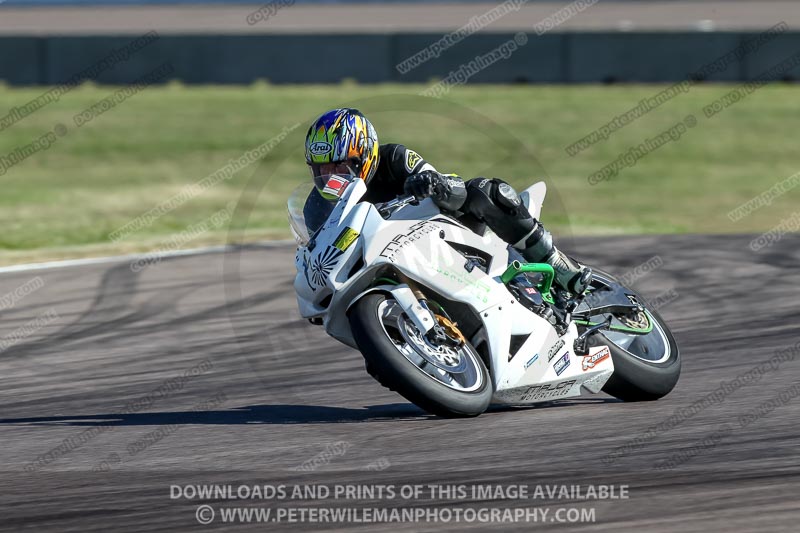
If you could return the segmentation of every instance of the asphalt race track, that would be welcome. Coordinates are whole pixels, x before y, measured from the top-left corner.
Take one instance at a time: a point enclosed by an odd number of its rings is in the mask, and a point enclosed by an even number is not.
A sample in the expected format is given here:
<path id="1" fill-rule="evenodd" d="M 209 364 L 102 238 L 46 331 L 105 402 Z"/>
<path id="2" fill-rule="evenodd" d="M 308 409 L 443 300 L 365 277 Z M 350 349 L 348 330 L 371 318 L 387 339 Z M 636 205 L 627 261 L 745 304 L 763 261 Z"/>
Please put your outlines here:
<path id="1" fill-rule="evenodd" d="M 683 351 L 683 375 L 674 392 L 659 402 L 626 405 L 602 394 L 526 408 L 496 408 L 473 420 L 447 420 L 430 417 L 379 385 L 364 372 L 361 357 L 298 318 L 292 289 L 293 249 L 287 245 L 255 246 L 219 253 L 169 258 L 135 273 L 127 261 L 0 274 L 0 297 L 26 284 L 26 297 L 0 300 L 0 457 L 3 466 L 0 529 L 41 531 L 228 530 L 234 526 L 220 523 L 220 507 L 246 505 L 276 509 L 293 507 L 544 508 L 596 508 L 596 523 L 472 523 L 340 524 L 280 523 L 249 525 L 261 529 L 420 531 L 465 529 L 648 532 L 797 531 L 800 520 L 799 401 L 797 396 L 800 343 L 800 236 L 788 236 L 756 253 L 747 248 L 753 236 L 649 236 L 575 240 L 570 247 L 581 259 L 622 275 L 657 255 L 663 263 L 633 283 L 652 300 L 659 300 Z M 335 485 L 522 484 L 529 485 L 628 485 L 628 499 L 606 500 L 461 498 L 424 488 L 415 499 L 379 498 L 230 501 L 174 498 L 172 492 L 195 484 L 300 485 Z M 216 510 L 216 521 L 199 526 L 195 510 L 204 503 Z M 698 408 L 682 411 L 724 383 L 729 391 Z M 751 379 L 743 379 L 779 351 L 783 358 Z M 673 422 L 646 435 L 645 431 L 671 418 Z"/>

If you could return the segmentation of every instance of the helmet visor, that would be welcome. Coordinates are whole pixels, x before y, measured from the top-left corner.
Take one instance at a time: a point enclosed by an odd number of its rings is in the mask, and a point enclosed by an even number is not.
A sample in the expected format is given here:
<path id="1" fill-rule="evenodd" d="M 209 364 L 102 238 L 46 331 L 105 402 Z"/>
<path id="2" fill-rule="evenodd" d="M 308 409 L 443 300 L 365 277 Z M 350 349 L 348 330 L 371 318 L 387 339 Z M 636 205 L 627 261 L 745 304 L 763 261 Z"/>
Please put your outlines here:
<path id="1" fill-rule="evenodd" d="M 357 166 L 354 161 L 350 160 L 348 161 L 344 161 L 325 163 L 309 163 L 312 174 L 315 180 L 321 176 L 338 174 L 345 175 L 358 175 Z"/>

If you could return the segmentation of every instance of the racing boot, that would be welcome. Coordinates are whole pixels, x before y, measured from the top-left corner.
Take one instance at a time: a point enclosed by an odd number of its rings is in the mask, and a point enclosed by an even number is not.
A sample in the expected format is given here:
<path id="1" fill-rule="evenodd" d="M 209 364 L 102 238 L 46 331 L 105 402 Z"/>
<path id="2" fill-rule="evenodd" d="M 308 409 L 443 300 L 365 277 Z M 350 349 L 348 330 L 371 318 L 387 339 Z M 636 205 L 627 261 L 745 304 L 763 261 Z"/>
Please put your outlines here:
<path id="1" fill-rule="evenodd" d="M 553 244 L 551 235 L 531 214 L 516 191 L 507 183 L 499 179 L 476 178 L 467 183 L 467 200 L 466 204 L 469 215 L 486 224 L 504 241 L 513 244 L 528 262 L 549 263 L 555 270 L 555 283 L 561 288 L 577 296 L 583 293 L 591 281 L 592 277 L 591 269 L 579 265 L 557 249 Z"/>
<path id="2" fill-rule="evenodd" d="M 555 274 L 555 284 L 576 296 L 583 294 L 592 281 L 592 272 L 590 267 L 582 266 L 557 249 L 553 243 L 551 234 L 537 221 L 534 228 L 529 234 L 514 245 L 528 262 L 541 263 L 547 263 L 553 267 Z"/>

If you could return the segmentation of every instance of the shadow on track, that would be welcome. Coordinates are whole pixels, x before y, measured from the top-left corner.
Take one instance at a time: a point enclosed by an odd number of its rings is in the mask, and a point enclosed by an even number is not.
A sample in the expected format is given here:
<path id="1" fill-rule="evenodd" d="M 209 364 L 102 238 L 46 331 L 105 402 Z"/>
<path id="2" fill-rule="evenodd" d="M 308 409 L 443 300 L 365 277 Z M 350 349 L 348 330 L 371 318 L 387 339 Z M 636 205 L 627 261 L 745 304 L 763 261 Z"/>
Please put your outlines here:
<path id="1" fill-rule="evenodd" d="M 0 425 L 71 426 L 139 426 L 186 425 L 290 424 L 312 424 L 428 420 L 438 418 L 424 412 L 412 404 L 400 404 L 394 403 L 353 408 L 281 404 L 246 406 L 227 410 L 205 411 L 134 413 L 115 413 L 84 415 L 0 419 Z M 587 398 L 539 404 L 534 406 L 526 405 L 515 406 L 503 405 L 492 405 L 487 413 L 499 413 L 578 405 L 616 403 L 621 401 L 609 398 L 595 399 Z"/>
<path id="2" fill-rule="evenodd" d="M 161 412 L 117 414 L 113 413 L 71 416 L 60 416 L 4 419 L 0 419 L 1 425 L 74 426 L 155 426 L 181 424 L 186 425 L 228 425 L 251 424 L 307 424 L 348 423 L 405 420 L 422 420 L 433 418 L 411 404 L 387 404 L 355 408 L 281 404 L 249 406 L 223 410 L 192 412 Z"/>

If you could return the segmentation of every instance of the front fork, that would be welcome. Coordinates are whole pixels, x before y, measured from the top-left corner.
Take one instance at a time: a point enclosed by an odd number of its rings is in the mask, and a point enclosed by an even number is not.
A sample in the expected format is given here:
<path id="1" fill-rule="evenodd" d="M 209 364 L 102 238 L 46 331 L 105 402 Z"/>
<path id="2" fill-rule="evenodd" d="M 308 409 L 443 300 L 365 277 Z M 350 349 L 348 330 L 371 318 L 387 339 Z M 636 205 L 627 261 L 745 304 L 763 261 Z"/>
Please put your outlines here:
<path id="1" fill-rule="evenodd" d="M 403 284 L 392 287 L 391 292 L 392 296 L 415 325 L 422 335 L 427 335 L 428 332 L 433 329 L 437 322 L 433 314 L 424 302 L 424 300 L 419 299 L 412 288 L 406 284 Z"/>
<path id="2" fill-rule="evenodd" d="M 458 346 L 465 341 L 457 326 L 446 317 L 438 316 L 432 311 L 428 305 L 426 296 L 413 280 L 399 271 L 395 274 L 403 285 L 397 285 L 398 290 L 402 286 L 404 290 L 396 292 L 391 292 L 403 310 L 408 315 L 423 337 L 434 346 L 445 345 Z M 448 335 L 448 329 L 450 329 L 453 336 Z"/>

